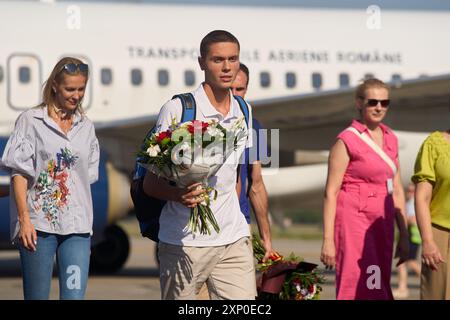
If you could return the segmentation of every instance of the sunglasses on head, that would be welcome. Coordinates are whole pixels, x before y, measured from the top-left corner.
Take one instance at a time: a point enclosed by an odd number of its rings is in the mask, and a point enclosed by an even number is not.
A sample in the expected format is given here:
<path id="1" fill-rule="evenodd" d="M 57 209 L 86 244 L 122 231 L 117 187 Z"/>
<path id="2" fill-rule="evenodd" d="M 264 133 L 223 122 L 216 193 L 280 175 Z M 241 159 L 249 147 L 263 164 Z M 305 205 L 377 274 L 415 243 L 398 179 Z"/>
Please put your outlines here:
<path id="1" fill-rule="evenodd" d="M 88 65 L 83 63 L 78 64 L 72 63 L 68 63 L 63 66 L 61 71 L 65 71 L 68 73 L 76 73 L 78 69 L 79 73 L 83 73 L 87 74 L 88 72 Z"/>
<path id="2" fill-rule="evenodd" d="M 381 100 L 373 99 L 367 99 L 367 106 L 374 107 L 378 105 L 379 102 L 383 108 L 384 106 L 385 108 L 389 107 L 390 103 L 390 100 L 388 99 Z"/>

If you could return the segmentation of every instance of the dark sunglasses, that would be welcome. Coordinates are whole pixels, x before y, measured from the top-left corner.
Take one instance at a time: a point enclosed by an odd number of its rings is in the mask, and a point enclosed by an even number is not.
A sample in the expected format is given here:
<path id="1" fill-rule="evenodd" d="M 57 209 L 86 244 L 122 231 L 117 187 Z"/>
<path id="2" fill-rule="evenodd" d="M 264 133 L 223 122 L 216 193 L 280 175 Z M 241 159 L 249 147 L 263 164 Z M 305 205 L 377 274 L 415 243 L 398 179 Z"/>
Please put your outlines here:
<path id="1" fill-rule="evenodd" d="M 61 71 L 64 71 L 72 74 L 77 72 L 77 70 L 81 73 L 87 74 L 88 72 L 88 65 L 83 63 L 78 64 L 72 63 L 68 63 L 63 66 Z"/>
<path id="2" fill-rule="evenodd" d="M 382 107 L 386 108 L 389 107 L 390 103 L 390 100 L 388 99 L 383 100 L 371 99 L 367 99 L 367 106 L 374 107 L 378 105 L 378 103 L 380 103 Z"/>

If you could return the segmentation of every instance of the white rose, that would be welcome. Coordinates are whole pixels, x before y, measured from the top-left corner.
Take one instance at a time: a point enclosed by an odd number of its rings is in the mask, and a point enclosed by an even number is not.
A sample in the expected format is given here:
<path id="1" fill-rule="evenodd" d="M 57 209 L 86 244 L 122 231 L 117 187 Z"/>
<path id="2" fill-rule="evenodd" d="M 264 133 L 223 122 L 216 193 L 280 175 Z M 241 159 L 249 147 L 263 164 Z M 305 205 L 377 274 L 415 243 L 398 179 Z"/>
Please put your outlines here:
<path id="1" fill-rule="evenodd" d="M 147 154 L 151 157 L 156 157 L 161 150 L 159 146 L 160 145 L 156 145 L 149 147 L 146 152 L 148 153 Z"/>
<path id="2" fill-rule="evenodd" d="M 211 137 L 223 137 L 224 135 L 222 131 L 216 127 L 211 127 L 211 126 L 207 128 L 207 134 Z"/>

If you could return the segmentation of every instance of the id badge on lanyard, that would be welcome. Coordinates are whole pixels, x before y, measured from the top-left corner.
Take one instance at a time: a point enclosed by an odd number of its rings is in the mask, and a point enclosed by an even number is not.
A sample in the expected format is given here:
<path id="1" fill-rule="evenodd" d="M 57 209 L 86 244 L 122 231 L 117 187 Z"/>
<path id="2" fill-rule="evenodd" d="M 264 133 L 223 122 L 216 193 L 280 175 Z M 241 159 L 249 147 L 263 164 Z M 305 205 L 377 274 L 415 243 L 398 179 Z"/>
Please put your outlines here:
<path id="1" fill-rule="evenodd" d="M 387 190 L 389 194 L 393 194 L 394 188 L 393 183 L 393 179 L 387 179 Z"/>

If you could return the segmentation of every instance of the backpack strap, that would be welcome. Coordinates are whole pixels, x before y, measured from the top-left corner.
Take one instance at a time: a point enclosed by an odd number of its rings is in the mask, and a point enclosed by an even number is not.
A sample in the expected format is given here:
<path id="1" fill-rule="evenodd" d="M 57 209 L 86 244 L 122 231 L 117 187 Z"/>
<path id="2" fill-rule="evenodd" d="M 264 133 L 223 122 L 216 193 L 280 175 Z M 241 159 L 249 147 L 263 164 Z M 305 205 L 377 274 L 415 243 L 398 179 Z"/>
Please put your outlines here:
<path id="1" fill-rule="evenodd" d="M 241 110 L 244 115 L 247 128 L 249 128 L 249 109 L 248 105 L 244 99 L 240 96 L 236 95 L 234 95 L 234 97 L 237 101 L 239 105 Z M 243 183 L 244 187 L 245 186 L 247 185 L 246 192 L 246 196 L 248 197 L 253 182 L 252 179 L 251 175 L 252 171 L 252 165 L 249 163 L 246 163 L 247 177 L 247 182 L 249 183 Z M 247 162 L 249 155 L 247 147 L 244 151 L 245 162 Z M 238 166 L 238 171 L 239 176 L 241 171 L 240 166 Z"/>
<path id="2" fill-rule="evenodd" d="M 140 157 L 138 155 L 135 160 L 135 168 L 133 174 L 133 178 L 131 179 L 135 180 L 139 179 L 145 176 L 147 169 L 140 165 L 139 164 Z M 142 151 L 145 147 L 145 143 L 144 145 L 145 140 L 151 137 L 151 136 L 154 132 L 156 128 L 156 126 L 155 124 L 148 132 L 142 142 L 140 150 L 141 149 Z"/>
<path id="3" fill-rule="evenodd" d="M 172 99 L 174 99 L 179 98 L 182 104 L 182 111 L 181 122 L 183 122 L 192 121 L 196 119 L 196 102 L 192 93 L 185 93 L 181 94 L 173 95 Z"/>
<path id="4" fill-rule="evenodd" d="M 253 168 L 253 164 L 250 164 L 250 162 L 247 166 L 247 185 L 246 196 L 249 197 L 250 192 L 253 182 L 252 176 Z"/>
<path id="5" fill-rule="evenodd" d="M 234 95 L 234 97 L 238 102 L 241 110 L 244 115 L 247 127 L 248 129 L 249 127 L 249 109 L 248 105 L 245 100 L 241 97 L 236 95 Z"/>

